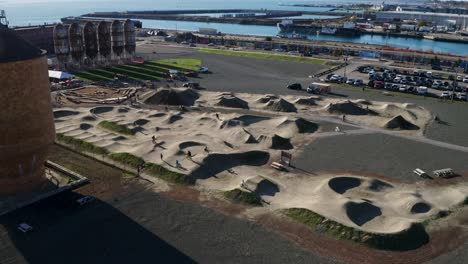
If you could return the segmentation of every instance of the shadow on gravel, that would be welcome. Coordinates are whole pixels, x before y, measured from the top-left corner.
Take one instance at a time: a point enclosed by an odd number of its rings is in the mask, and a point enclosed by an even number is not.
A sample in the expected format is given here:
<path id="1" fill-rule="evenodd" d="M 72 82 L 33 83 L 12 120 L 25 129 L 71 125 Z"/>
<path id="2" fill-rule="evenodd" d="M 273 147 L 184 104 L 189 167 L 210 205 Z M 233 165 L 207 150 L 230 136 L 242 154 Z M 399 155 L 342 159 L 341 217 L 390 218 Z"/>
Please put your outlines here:
<path id="1" fill-rule="evenodd" d="M 11 243 L 13 246 L 0 246 L 0 253 L 2 257 L 21 259 L 16 251 L 23 256 L 27 263 L 35 264 L 40 263 L 56 264 L 71 263 L 196 263 L 192 259 L 157 236 L 109 204 L 100 200 L 95 200 L 88 204 L 79 207 L 75 200 L 80 196 L 74 193 L 64 193 L 11 213 L 5 216 L 0 217 L 0 230 L 6 229 L 6 232 L 0 232 L 0 241 Z M 23 233 L 17 229 L 17 225 L 25 221 L 35 229 L 31 232 Z"/>

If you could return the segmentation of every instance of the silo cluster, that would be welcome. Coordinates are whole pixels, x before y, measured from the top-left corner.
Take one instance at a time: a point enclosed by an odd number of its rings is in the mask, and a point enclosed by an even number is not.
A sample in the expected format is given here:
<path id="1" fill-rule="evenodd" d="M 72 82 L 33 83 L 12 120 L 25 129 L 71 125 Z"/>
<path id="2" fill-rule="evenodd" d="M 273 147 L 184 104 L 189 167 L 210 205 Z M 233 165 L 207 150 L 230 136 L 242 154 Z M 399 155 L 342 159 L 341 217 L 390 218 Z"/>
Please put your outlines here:
<path id="1" fill-rule="evenodd" d="M 88 65 L 92 65 L 101 64 L 106 65 L 114 63 L 118 63 L 126 59 L 131 59 L 134 57 L 136 44 L 135 29 L 134 23 L 130 20 L 123 21 L 115 20 L 111 22 L 102 20 L 97 24 L 90 21 L 86 22 L 83 26 L 77 23 L 73 23 L 69 25 L 59 24 L 55 26 L 54 33 L 54 40 L 55 50 L 60 68 L 68 68 L 72 65 L 80 67 L 84 63 Z"/>

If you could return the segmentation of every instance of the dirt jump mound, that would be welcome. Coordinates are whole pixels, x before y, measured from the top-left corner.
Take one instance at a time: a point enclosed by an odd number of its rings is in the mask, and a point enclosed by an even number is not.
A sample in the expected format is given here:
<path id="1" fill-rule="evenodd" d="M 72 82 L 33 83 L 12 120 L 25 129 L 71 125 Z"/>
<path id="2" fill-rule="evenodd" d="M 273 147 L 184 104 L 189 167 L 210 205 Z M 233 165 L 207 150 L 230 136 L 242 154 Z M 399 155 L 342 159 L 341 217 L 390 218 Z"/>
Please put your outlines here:
<path id="1" fill-rule="evenodd" d="M 125 113 L 129 112 L 129 109 L 124 107 L 118 109 L 118 113 Z"/>
<path id="2" fill-rule="evenodd" d="M 231 94 L 229 95 L 222 95 L 217 98 L 218 101 L 215 104 L 215 105 L 225 107 L 234 108 L 249 109 L 249 106 L 247 102 Z"/>
<path id="3" fill-rule="evenodd" d="M 318 104 L 315 102 L 319 99 L 316 97 L 310 97 L 308 98 L 300 98 L 294 101 L 295 104 L 302 105 L 314 106 Z"/>
<path id="4" fill-rule="evenodd" d="M 306 120 L 302 118 L 297 118 L 299 119 L 291 120 L 286 120 L 279 125 L 278 124 L 278 128 L 283 128 L 287 129 L 291 131 L 295 131 L 298 133 L 313 133 L 317 131 L 319 127 L 319 125 L 315 123 Z"/>
<path id="5" fill-rule="evenodd" d="M 362 182 L 361 179 L 353 177 L 337 177 L 329 180 L 328 183 L 329 187 L 334 191 L 339 194 L 342 194 L 349 190 L 357 187 L 361 185 Z"/>
<path id="6" fill-rule="evenodd" d="M 255 138 L 250 132 L 243 128 L 239 128 L 234 130 L 233 131 L 230 138 L 232 138 L 239 142 L 241 142 L 245 144 L 254 144 L 259 142 L 255 139 Z"/>
<path id="7" fill-rule="evenodd" d="M 240 121 L 243 125 L 248 126 L 255 123 L 263 121 L 270 120 L 270 118 L 268 117 L 259 116 L 249 115 L 244 115 L 231 119 L 235 121 Z"/>
<path id="8" fill-rule="evenodd" d="M 376 115 L 376 113 L 370 110 L 365 109 L 360 106 L 359 104 L 351 102 L 352 101 L 344 101 L 346 102 L 332 103 L 327 106 L 327 111 L 330 113 L 335 114 L 356 115 L 367 115 L 369 114 Z"/>
<path id="9" fill-rule="evenodd" d="M 368 202 L 357 203 L 355 202 L 348 202 L 343 206 L 345 206 L 345 210 L 348 217 L 352 222 L 359 226 L 361 226 L 379 216 L 382 215 L 381 209 L 379 207 L 375 206 Z"/>
<path id="10" fill-rule="evenodd" d="M 160 105 L 177 105 L 192 106 L 199 97 L 199 94 L 195 91 L 191 89 L 169 89 L 165 88 L 157 91 L 150 97 L 143 102 L 147 104 Z"/>
<path id="11" fill-rule="evenodd" d="M 170 115 L 165 121 L 165 123 L 170 124 L 171 124 L 182 119 L 184 119 L 182 118 L 184 117 L 179 114 L 173 114 L 175 115 Z"/>
<path id="12" fill-rule="evenodd" d="M 206 179 L 214 176 L 219 173 L 230 169 L 239 166 L 262 166 L 268 163 L 270 156 L 269 152 L 259 151 L 247 151 L 249 152 L 224 154 L 218 153 L 209 154 L 202 162 L 200 167 L 193 171 L 190 175 L 191 176 L 197 179 Z"/>
<path id="13" fill-rule="evenodd" d="M 58 110 L 53 112 L 54 118 L 58 118 L 65 117 L 69 116 L 76 115 L 80 114 L 80 112 L 67 110 Z"/>
<path id="14" fill-rule="evenodd" d="M 419 130 L 420 128 L 416 125 L 408 121 L 403 117 L 400 115 L 398 115 L 390 120 L 386 123 L 385 123 L 383 127 L 387 129 L 400 130 Z"/>
<path id="15" fill-rule="evenodd" d="M 187 141 L 185 142 L 181 142 L 179 145 L 179 149 L 182 150 L 190 147 L 201 146 L 205 146 L 205 144 L 199 142 L 191 141 Z"/>
<path id="16" fill-rule="evenodd" d="M 268 94 L 256 100 L 257 104 L 258 103 L 264 104 L 272 100 L 280 99 L 276 96 L 271 94 Z"/>
<path id="17" fill-rule="evenodd" d="M 97 114 L 96 115 L 107 113 L 110 112 L 114 110 L 114 107 L 97 107 L 93 108 L 89 111 L 93 114 Z"/>
<path id="18" fill-rule="evenodd" d="M 253 191 L 259 196 L 273 196 L 280 191 L 278 185 L 267 179 L 262 179 L 257 185 L 255 190 Z"/>
<path id="19" fill-rule="evenodd" d="M 243 123 L 237 120 L 230 119 L 228 120 L 221 121 L 221 124 L 219 125 L 219 129 L 229 128 L 241 126 L 243 125 Z"/>
<path id="20" fill-rule="evenodd" d="M 80 120 L 83 121 L 94 121 L 98 120 L 94 117 L 89 115 L 84 117 Z"/>
<path id="21" fill-rule="evenodd" d="M 150 121 L 146 119 L 139 119 L 133 122 L 135 123 L 132 123 L 136 126 L 143 126 L 145 125 Z"/>
<path id="22" fill-rule="evenodd" d="M 157 118 L 161 117 L 166 116 L 166 113 L 158 113 L 150 115 L 147 117 L 152 118 Z"/>
<path id="23" fill-rule="evenodd" d="M 275 134 L 271 137 L 263 135 L 262 135 L 257 138 L 257 141 L 267 146 L 267 147 L 272 149 L 287 150 L 293 149 L 293 145 L 291 143 L 289 138 L 285 138 Z"/>
<path id="24" fill-rule="evenodd" d="M 277 99 L 275 100 L 271 100 L 266 103 L 263 108 L 266 110 L 272 111 L 283 112 L 297 112 L 297 108 L 291 103 L 283 99 Z"/>

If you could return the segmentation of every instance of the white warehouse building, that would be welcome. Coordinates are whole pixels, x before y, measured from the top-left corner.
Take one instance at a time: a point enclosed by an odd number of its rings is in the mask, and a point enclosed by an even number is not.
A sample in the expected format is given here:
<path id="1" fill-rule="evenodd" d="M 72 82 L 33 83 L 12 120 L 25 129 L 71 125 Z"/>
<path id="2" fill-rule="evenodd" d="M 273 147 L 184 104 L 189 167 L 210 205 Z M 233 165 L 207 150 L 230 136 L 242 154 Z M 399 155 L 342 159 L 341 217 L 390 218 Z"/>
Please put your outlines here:
<path id="1" fill-rule="evenodd" d="M 408 20 L 415 20 L 419 21 L 423 20 L 425 21 L 432 22 L 438 25 L 445 25 L 456 24 L 456 26 L 466 30 L 468 29 L 468 15 L 459 14 L 443 13 L 422 12 L 406 11 L 386 11 L 382 12 L 376 12 L 376 20 L 384 22 L 390 22 L 396 20 L 401 20 L 399 21 Z"/>

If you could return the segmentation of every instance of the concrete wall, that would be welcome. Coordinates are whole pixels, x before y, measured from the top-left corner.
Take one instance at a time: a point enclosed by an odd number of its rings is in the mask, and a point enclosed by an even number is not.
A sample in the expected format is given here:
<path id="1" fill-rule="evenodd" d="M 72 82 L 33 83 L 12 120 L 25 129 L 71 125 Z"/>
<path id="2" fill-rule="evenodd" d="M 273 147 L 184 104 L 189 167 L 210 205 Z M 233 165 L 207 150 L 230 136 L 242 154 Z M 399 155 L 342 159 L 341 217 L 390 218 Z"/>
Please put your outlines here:
<path id="1" fill-rule="evenodd" d="M 0 115 L 0 196 L 14 195 L 39 189 L 46 179 L 44 175 L 44 164 L 48 148 L 55 138 L 55 132 L 50 97 L 46 56 L 42 56 L 33 59 L 0 64 L 0 85 L 1 89 L 0 100 L 2 109 Z"/>

